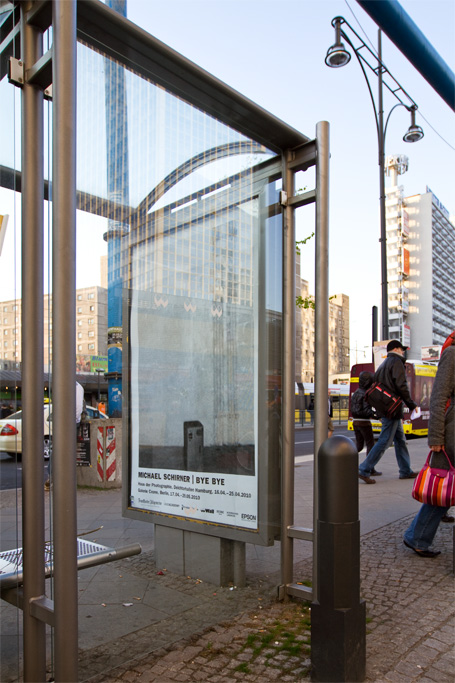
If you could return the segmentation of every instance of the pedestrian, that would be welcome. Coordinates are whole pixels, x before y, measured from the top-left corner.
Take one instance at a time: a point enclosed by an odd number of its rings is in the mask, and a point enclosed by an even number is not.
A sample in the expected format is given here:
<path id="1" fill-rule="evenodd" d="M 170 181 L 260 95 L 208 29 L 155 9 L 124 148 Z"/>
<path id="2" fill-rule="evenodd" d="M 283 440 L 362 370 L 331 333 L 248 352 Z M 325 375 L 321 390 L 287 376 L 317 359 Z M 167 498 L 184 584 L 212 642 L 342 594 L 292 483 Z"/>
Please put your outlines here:
<path id="1" fill-rule="evenodd" d="M 428 433 L 429 450 L 433 451 L 430 461 L 430 467 L 448 469 L 447 460 L 442 452 L 444 449 L 450 461 L 454 466 L 454 437 L 455 425 L 454 414 L 455 370 L 455 331 L 447 339 L 442 352 L 431 396 L 430 409 L 430 417 Z M 403 541 L 405 545 L 422 557 L 434 558 L 441 552 L 430 549 L 440 522 L 444 521 L 453 522 L 453 518 L 447 515 L 448 507 L 436 506 L 424 503 L 404 534 Z"/>
<path id="2" fill-rule="evenodd" d="M 330 397 L 330 393 L 328 393 L 328 438 L 332 437 L 334 428 L 333 427 L 333 419 L 332 421 L 333 414 L 333 410 L 332 401 Z"/>
<path id="3" fill-rule="evenodd" d="M 84 409 L 85 400 L 84 399 L 84 390 L 80 383 L 76 381 L 76 415 L 75 413 L 76 421 L 76 433 L 78 433 Z M 51 487 L 51 472 L 52 452 L 49 455 L 49 465 L 48 469 L 49 473 L 49 476 L 44 485 L 45 491 L 50 491 Z"/>
<path id="4" fill-rule="evenodd" d="M 314 410 L 315 408 L 314 403 L 314 399 L 312 395 L 308 406 L 308 410 L 310 417 L 310 424 L 313 425 L 314 419 Z"/>
<path id="5" fill-rule="evenodd" d="M 375 467 L 388 447 L 393 443 L 395 448 L 395 453 L 399 469 L 399 479 L 414 479 L 418 474 L 412 471 L 410 464 L 410 458 L 402 423 L 402 408 L 401 404 L 390 417 L 383 416 L 377 411 L 382 423 L 381 431 L 376 445 L 371 449 L 366 458 L 359 466 L 359 478 L 367 484 L 375 484 L 376 480 L 371 477 Z M 411 397 L 406 379 L 405 366 L 405 353 L 408 348 L 404 346 L 397 340 L 391 340 L 387 346 L 387 356 L 374 375 L 374 382 L 378 382 L 392 394 L 400 396 L 411 412 L 416 408 L 416 404 Z"/>
<path id="6" fill-rule="evenodd" d="M 352 394 L 350 407 L 353 420 L 353 427 L 355 435 L 357 449 L 360 454 L 365 444 L 367 456 L 374 446 L 374 439 L 371 419 L 376 417 L 375 412 L 366 400 L 366 392 L 373 382 L 374 373 L 364 371 L 359 374 L 359 388 Z M 380 476 L 382 473 L 373 469 L 371 476 Z"/>

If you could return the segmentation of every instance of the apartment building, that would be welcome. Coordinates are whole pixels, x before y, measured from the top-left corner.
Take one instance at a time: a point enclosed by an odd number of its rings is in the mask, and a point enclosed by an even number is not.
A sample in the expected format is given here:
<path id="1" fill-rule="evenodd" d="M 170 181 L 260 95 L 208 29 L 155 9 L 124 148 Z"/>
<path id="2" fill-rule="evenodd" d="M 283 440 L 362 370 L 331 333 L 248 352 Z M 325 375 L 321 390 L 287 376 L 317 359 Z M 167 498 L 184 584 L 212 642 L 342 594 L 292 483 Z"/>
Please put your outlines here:
<path id="1" fill-rule="evenodd" d="M 328 346 L 329 376 L 349 373 L 350 365 L 349 350 L 350 346 L 349 335 L 349 297 L 344 294 L 338 294 L 330 298 L 329 307 L 329 327 Z M 315 369 L 315 312 L 313 307 L 300 309 L 299 324 L 301 332 L 301 340 L 300 345 L 296 344 L 296 348 L 301 348 L 301 357 L 300 361 L 301 371 L 301 377 L 296 381 L 307 382 L 313 382 Z M 306 280 L 300 279 L 300 295 L 304 299 L 310 296 L 309 285 Z"/>
<path id="2" fill-rule="evenodd" d="M 107 290 L 101 287 L 94 286 L 76 290 L 76 349 L 77 355 L 100 356 L 107 356 Z M 1 350 L 1 359 L 5 361 L 21 362 L 22 328 L 22 303 L 20 299 L 0 302 L 1 315 L 0 324 Z M 52 364 L 52 296 L 44 295 L 44 366 Z"/>
<path id="3" fill-rule="evenodd" d="M 453 217 L 428 186 L 425 193 L 405 197 L 404 187 L 398 185 L 398 176 L 408 171 L 409 159 L 403 155 L 395 155 L 386 158 L 386 172 L 391 178 L 391 185 L 386 191 L 387 266 L 388 276 L 389 338 L 396 338 L 409 347 L 408 358 L 420 360 L 422 347 L 441 344 L 455 326 L 455 310 L 453 304 L 455 297 L 455 226 Z"/>

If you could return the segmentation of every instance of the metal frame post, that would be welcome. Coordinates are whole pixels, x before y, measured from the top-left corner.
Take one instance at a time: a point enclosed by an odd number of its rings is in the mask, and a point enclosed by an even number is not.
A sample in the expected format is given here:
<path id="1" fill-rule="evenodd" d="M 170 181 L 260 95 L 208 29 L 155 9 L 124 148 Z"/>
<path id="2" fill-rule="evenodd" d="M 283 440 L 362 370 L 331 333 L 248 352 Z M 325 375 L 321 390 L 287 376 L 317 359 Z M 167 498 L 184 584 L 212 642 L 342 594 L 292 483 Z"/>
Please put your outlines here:
<path id="1" fill-rule="evenodd" d="M 328 435 L 328 339 L 329 293 L 328 260 L 329 244 L 329 123 L 321 120 L 316 127 L 316 147 L 317 151 L 316 172 L 316 212 L 315 285 L 315 406 L 314 455 L 313 482 L 313 531 L 314 535 L 313 548 L 313 598 L 318 600 L 317 543 L 318 489 L 318 453 L 321 445 Z"/>
<path id="2" fill-rule="evenodd" d="M 378 162 L 379 166 L 380 202 L 380 231 L 381 253 L 381 299 L 382 305 L 381 309 L 382 319 L 382 340 L 387 340 L 389 334 L 388 311 L 388 282 L 387 259 L 386 207 L 385 206 L 385 152 L 384 147 L 385 143 L 383 97 L 382 45 L 381 29 L 378 29 L 378 58 L 380 65 L 378 69 L 378 147 L 379 157 Z"/>
<path id="3" fill-rule="evenodd" d="M 43 338 L 44 318 L 43 306 L 44 240 L 44 196 L 43 163 L 44 136 L 43 129 L 43 93 L 41 88 L 28 84 L 25 78 L 22 93 L 22 192 L 21 198 L 22 216 L 22 368 L 23 448 L 22 464 L 23 468 L 23 520 L 22 524 L 24 580 L 23 648 L 24 654 L 24 681 L 45 681 L 46 657 L 45 623 L 33 616 L 27 606 L 45 592 L 44 553 L 44 540 L 43 404 L 44 370 L 43 366 L 44 350 Z M 43 54 L 42 31 L 26 23 L 27 13 L 33 6 L 33 2 L 21 3 L 21 56 L 27 72 Z"/>
<path id="4" fill-rule="evenodd" d="M 54 561 L 55 590 L 54 595 L 55 631 L 55 680 L 76 682 L 78 658 L 77 526 L 76 509 L 76 406 L 75 383 L 76 334 L 75 323 L 76 253 L 76 0 L 54 1 L 52 6 L 53 16 L 53 255 L 53 416 L 53 471 Z"/>
<path id="5" fill-rule="evenodd" d="M 295 253 L 296 249 L 295 236 L 294 207 L 287 202 L 284 208 L 283 217 L 284 221 L 283 230 L 283 373 L 282 396 L 282 474 L 281 495 L 282 529 L 287 531 L 288 527 L 292 526 L 294 521 L 294 485 L 295 431 L 294 405 L 295 367 L 295 311 L 296 307 L 295 296 Z M 281 542 L 281 580 L 284 585 L 291 583 L 293 576 L 293 538 L 286 533 L 282 533 Z M 283 182 L 284 190 L 289 196 L 294 194 L 294 173 L 289 164 L 293 152 L 287 151 L 283 166 Z M 288 599 L 288 595 L 284 594 L 284 600 Z"/>

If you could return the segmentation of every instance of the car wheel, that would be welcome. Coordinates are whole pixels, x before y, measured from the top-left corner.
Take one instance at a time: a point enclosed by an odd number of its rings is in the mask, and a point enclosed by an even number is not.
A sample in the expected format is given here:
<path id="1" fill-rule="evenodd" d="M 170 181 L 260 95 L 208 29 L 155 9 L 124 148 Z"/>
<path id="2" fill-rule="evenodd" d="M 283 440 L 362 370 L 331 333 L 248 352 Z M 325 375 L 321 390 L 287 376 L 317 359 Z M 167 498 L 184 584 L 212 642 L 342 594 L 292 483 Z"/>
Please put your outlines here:
<path id="1" fill-rule="evenodd" d="M 44 459 L 47 460 L 49 459 L 52 447 L 52 440 L 50 436 L 45 436 L 44 439 Z"/>

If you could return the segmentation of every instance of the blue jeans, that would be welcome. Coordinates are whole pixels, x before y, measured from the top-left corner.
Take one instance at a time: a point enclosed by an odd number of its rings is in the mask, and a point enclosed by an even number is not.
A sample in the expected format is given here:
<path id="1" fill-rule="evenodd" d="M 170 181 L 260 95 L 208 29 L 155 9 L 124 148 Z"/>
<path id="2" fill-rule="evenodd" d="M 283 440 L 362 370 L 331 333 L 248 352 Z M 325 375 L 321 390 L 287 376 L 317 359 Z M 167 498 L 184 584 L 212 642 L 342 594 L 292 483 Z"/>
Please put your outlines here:
<path id="1" fill-rule="evenodd" d="M 372 448 L 364 461 L 359 466 L 359 473 L 364 476 L 370 476 L 372 472 L 386 450 L 393 441 L 395 449 L 395 453 L 399 469 L 400 476 L 405 476 L 411 473 L 410 458 L 404 433 L 401 419 L 382 418 L 382 428 L 376 445 Z"/>
<path id="2" fill-rule="evenodd" d="M 418 550 L 427 550 L 431 545 L 439 525 L 441 519 L 449 508 L 430 505 L 423 503 L 419 511 L 404 534 L 404 538 L 410 546 Z"/>

